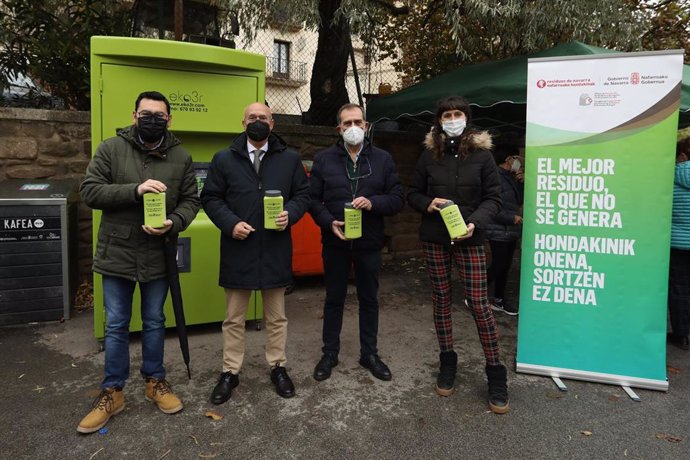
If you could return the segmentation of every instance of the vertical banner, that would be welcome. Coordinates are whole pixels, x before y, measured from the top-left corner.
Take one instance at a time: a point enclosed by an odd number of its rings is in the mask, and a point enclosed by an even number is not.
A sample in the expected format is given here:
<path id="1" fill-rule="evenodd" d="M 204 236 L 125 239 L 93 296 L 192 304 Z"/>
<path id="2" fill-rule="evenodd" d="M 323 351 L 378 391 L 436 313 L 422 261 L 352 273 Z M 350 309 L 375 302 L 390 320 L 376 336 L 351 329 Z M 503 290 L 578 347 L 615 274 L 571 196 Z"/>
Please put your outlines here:
<path id="1" fill-rule="evenodd" d="M 666 304 L 675 146 L 682 73 L 682 51 L 529 59 L 528 68 L 525 196 L 517 366 L 519 372 L 662 390 L 666 391 Z"/>

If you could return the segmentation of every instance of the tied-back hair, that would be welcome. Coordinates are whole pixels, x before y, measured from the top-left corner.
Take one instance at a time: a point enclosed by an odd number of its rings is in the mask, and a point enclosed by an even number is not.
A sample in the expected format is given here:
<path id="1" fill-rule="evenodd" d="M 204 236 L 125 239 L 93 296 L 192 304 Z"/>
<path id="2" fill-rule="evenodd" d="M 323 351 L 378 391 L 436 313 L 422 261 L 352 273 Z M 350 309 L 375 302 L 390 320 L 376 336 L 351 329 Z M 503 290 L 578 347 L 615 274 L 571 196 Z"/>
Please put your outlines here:
<path id="1" fill-rule="evenodd" d="M 445 112 L 451 110 L 459 110 L 465 114 L 467 126 L 460 137 L 460 141 L 458 145 L 458 153 L 465 156 L 471 151 L 475 149 L 474 145 L 468 141 L 471 135 L 477 132 L 469 126 L 472 118 L 469 102 L 464 98 L 457 96 L 450 96 L 441 100 L 437 103 L 436 114 L 431 131 L 431 135 L 433 143 L 433 154 L 435 161 L 440 161 L 444 153 L 446 136 L 441 125 L 441 115 Z"/>

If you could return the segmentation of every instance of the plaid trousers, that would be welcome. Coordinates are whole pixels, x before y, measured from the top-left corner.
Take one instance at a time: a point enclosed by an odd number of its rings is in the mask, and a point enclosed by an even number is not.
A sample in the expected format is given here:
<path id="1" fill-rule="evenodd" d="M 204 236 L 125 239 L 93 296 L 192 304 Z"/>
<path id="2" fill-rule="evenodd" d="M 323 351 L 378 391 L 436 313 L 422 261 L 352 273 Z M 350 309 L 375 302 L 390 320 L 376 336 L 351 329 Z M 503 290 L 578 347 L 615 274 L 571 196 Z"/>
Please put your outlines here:
<path id="1" fill-rule="evenodd" d="M 457 264 L 464 285 L 466 298 L 473 315 L 487 364 L 496 365 L 500 363 L 500 353 L 496 323 L 487 297 L 486 256 L 483 246 L 468 246 L 454 245 L 449 249 L 441 244 L 422 242 L 425 261 L 432 289 L 433 319 L 441 353 L 453 350 L 453 340 L 451 310 L 452 298 L 451 285 L 452 261 Z"/>

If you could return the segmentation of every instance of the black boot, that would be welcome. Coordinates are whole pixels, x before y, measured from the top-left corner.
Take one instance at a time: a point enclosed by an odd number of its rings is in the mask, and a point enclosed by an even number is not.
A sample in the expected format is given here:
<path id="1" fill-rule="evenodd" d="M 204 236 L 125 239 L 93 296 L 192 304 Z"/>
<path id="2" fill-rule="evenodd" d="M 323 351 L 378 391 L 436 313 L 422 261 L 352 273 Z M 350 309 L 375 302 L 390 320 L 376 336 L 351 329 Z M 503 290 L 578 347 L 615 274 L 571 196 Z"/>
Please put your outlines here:
<path id="1" fill-rule="evenodd" d="M 449 396 L 453 394 L 454 390 L 454 384 L 457 368 L 457 354 L 453 350 L 448 352 L 442 352 L 439 354 L 440 364 L 440 368 L 435 389 L 436 393 L 441 396 Z"/>
<path id="2" fill-rule="evenodd" d="M 499 414 L 503 414 L 508 412 L 509 408 L 507 381 L 507 371 L 504 365 L 500 364 L 496 365 L 486 365 L 486 373 L 488 381 L 489 401 L 489 407 L 492 412 Z"/>

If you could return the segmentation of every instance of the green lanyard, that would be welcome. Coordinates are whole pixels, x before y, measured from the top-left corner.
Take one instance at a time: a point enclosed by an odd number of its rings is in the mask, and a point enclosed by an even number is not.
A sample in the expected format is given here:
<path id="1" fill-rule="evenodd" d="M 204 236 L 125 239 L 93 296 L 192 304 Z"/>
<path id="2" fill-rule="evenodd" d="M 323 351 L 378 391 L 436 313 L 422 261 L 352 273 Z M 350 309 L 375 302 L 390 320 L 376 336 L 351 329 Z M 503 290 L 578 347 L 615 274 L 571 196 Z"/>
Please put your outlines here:
<path id="1" fill-rule="evenodd" d="M 350 185 L 353 201 L 355 198 L 356 192 L 358 187 L 359 177 L 357 174 L 357 168 L 359 161 L 359 155 L 357 155 L 357 161 L 353 160 L 348 153 L 346 162 L 346 166 L 348 174 L 348 178 L 350 181 Z"/>

